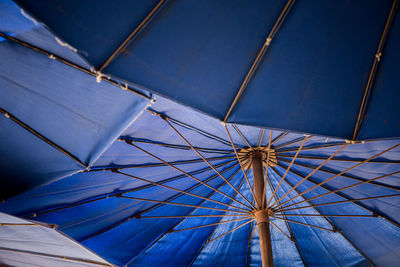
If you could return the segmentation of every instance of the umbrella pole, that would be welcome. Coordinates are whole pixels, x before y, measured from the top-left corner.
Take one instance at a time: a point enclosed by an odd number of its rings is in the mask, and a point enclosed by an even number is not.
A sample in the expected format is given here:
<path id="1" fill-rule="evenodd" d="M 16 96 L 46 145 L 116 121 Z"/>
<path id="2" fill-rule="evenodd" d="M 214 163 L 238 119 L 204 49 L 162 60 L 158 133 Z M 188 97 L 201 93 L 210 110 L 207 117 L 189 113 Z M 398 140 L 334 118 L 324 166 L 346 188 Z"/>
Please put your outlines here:
<path id="1" fill-rule="evenodd" d="M 269 219 L 268 211 L 265 207 L 266 203 L 266 199 L 264 193 L 264 182 L 263 163 L 262 158 L 263 156 L 261 152 L 256 150 L 252 154 L 252 163 L 254 182 L 255 195 L 256 199 L 257 211 L 254 212 L 258 227 L 259 234 L 262 263 L 262 267 L 273 267 L 273 260 L 271 238 L 270 234 Z"/>

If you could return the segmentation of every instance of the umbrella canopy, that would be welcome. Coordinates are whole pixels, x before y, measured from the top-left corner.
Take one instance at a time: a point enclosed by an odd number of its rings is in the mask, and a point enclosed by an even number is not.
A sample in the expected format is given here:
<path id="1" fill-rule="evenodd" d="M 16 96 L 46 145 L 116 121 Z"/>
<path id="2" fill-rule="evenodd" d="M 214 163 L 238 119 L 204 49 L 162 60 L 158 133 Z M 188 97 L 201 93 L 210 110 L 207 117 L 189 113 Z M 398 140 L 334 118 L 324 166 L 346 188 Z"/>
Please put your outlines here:
<path id="1" fill-rule="evenodd" d="M 78 243 L 57 230 L 55 225 L 48 225 L 38 222 L 21 219 L 4 213 L 0 213 L 0 238 L 1 242 L 0 253 L 0 262 L 9 266 L 74 266 L 114 266 L 106 261 Z"/>
<path id="2" fill-rule="evenodd" d="M 188 1 L 184 0 L 120 1 L 72 1 L 66 0 L 48 1 L 18 0 L 17 2 L 75 48 L 97 70 L 143 86 L 154 92 L 163 94 L 225 121 L 230 122 L 333 136 L 350 139 L 363 139 L 400 137 L 400 111 L 397 105 L 400 94 L 396 87 L 400 82 L 398 73 L 400 58 L 400 21 L 397 10 L 398 0 L 370 0 L 360 3 L 353 1 L 282 1 L 264 0 L 250 1 Z"/>
<path id="3" fill-rule="evenodd" d="M 398 36 L 397 1 L 367 1 L 361 6 L 355 3 L 333 1 L 324 3 L 255 1 L 250 2 L 182 1 L 131 1 L 122 5 L 100 0 L 96 5 L 83 1 L 17 1 L 25 10 L 8 0 L 2 0 L 0 7 L 0 88 L 2 92 L 0 126 L 1 211 L 51 224 L 57 224 L 62 231 L 116 265 L 185 266 L 191 265 L 268 266 L 338 265 L 343 266 L 392 265 L 400 261 L 399 199 L 400 155 L 398 93 L 394 88 L 397 80 Z"/>
<path id="4" fill-rule="evenodd" d="M 400 140 L 388 140 L 353 143 L 337 139 L 226 124 L 227 129 L 217 120 L 198 113 L 157 96 L 157 102 L 139 117 L 94 164 L 91 169 L 32 190 L 8 200 L 0 205 L 2 211 L 45 222 L 58 224 L 60 229 L 114 264 L 133 266 L 185 266 L 190 265 L 261 266 L 259 239 L 254 210 L 258 203 L 254 199 L 254 171 L 249 167 L 254 158 L 252 148 L 263 152 L 266 203 L 269 208 L 273 260 L 276 266 L 331 265 L 347 266 L 390 265 L 399 261 L 400 237 L 399 214 Z"/>

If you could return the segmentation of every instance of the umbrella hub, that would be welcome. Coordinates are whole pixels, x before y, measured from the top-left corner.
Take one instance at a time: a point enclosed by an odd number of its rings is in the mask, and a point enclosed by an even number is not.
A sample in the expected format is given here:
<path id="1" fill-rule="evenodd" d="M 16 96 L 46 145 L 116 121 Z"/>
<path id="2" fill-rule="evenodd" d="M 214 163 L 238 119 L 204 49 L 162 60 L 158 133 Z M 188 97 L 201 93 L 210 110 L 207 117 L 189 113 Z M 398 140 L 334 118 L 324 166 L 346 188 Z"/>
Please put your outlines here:
<path id="1" fill-rule="evenodd" d="M 277 160 L 276 153 L 274 148 L 262 147 L 263 146 L 259 147 L 251 148 L 246 148 L 242 149 L 238 152 L 239 158 L 241 162 L 242 166 L 246 166 L 246 168 L 250 168 L 250 164 L 249 163 L 251 159 L 254 155 L 256 153 L 260 153 L 262 158 L 263 166 L 264 167 L 268 167 L 266 166 L 272 167 L 276 167 L 277 165 Z M 268 158 L 268 150 L 269 152 L 269 161 Z"/>

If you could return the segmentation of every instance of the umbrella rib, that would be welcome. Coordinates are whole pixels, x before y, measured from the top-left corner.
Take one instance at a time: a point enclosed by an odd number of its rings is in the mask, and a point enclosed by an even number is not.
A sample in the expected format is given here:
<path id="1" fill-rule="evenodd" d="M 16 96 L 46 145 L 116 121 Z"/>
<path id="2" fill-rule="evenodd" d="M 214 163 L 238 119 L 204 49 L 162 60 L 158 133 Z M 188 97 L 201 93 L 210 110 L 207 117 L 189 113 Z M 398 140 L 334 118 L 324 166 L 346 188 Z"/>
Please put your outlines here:
<path id="1" fill-rule="evenodd" d="M 338 189 L 333 190 L 323 194 L 310 198 L 306 199 L 310 201 L 327 195 L 341 191 L 357 186 L 364 184 L 367 184 L 371 182 L 376 180 L 381 179 L 400 173 L 400 171 L 395 171 L 397 172 L 394 172 L 380 176 L 358 183 L 354 184 Z M 302 203 L 306 201 L 307 200 L 303 200 L 295 203 L 297 204 L 295 205 Z M 288 205 L 285 207 L 289 207 L 294 205 L 296 204 L 290 204 L 292 205 Z M 274 208 L 278 208 L 280 206 L 278 206 Z"/>
<path id="2" fill-rule="evenodd" d="M 323 162 L 316 168 L 312 171 L 304 178 L 302 180 L 289 190 L 274 203 L 271 207 L 273 207 L 279 202 L 285 198 L 288 194 L 294 190 L 305 181 L 319 169 L 325 165 L 325 164 L 346 147 L 347 147 L 348 144 L 345 144 L 341 147 L 333 154 L 327 159 Z M 288 202 L 286 200 L 285 202 L 278 204 L 276 208 L 278 208 Z"/>
<path id="3" fill-rule="evenodd" d="M 354 165 L 351 167 L 331 177 L 312 187 L 290 199 L 285 202 L 287 202 L 305 194 L 306 193 L 324 184 L 343 174 L 365 163 L 372 159 L 373 159 L 395 148 L 399 146 L 400 146 L 400 144 L 397 144 L 365 160 L 364 161 Z"/>
<path id="4" fill-rule="evenodd" d="M 241 137 L 245 142 L 249 148 L 254 151 L 254 149 L 250 144 L 248 141 L 237 127 L 235 124 L 232 124 L 232 126 L 235 130 Z"/>
<path id="5" fill-rule="evenodd" d="M 53 54 L 47 51 L 28 43 L 18 39 L 10 36 L 0 31 L 0 36 L 8 40 L 37 52 L 47 56 L 50 58 L 55 60 L 80 71 L 100 79 L 106 82 L 123 89 L 128 90 L 133 93 L 146 99 L 150 100 L 151 98 L 145 94 L 141 92 L 136 90 L 125 83 L 125 85 L 122 85 L 118 82 L 113 80 L 109 77 L 102 75 L 99 76 L 97 72 L 84 68 L 61 57 Z M 136 87 L 147 91 L 149 90 L 141 86 L 136 84 Z"/>
<path id="6" fill-rule="evenodd" d="M 10 119 L 23 128 L 35 136 L 54 148 L 70 158 L 79 164 L 86 169 L 88 168 L 88 164 L 84 162 L 83 162 L 77 157 L 52 141 L 41 134 L 28 125 L 23 122 L 19 119 L 2 108 L 0 106 L 0 113 L 4 114 L 5 117 Z"/>
<path id="7" fill-rule="evenodd" d="M 237 151 L 234 147 L 234 144 L 230 133 L 226 125 L 226 123 L 224 126 L 228 135 L 230 141 L 236 157 L 238 162 L 245 177 L 246 181 L 248 185 L 254 200 L 256 201 L 254 190 L 254 189 L 251 185 L 247 175 L 246 171 L 245 171 L 241 161 L 239 158 Z"/>
<path id="8" fill-rule="evenodd" d="M 259 136 L 258 141 L 258 147 L 262 147 L 261 146 L 263 140 L 264 134 L 264 129 L 262 129 Z"/>
<path id="9" fill-rule="evenodd" d="M 398 0 L 394 0 L 387 19 L 383 32 L 380 39 L 376 54 L 375 55 L 373 64 L 371 68 L 363 96 L 358 115 L 357 119 L 353 133 L 352 138 L 354 140 L 356 139 L 360 128 L 365 116 L 365 112 L 367 107 L 369 98 L 372 88 L 380 62 L 384 46 L 388 36 L 398 4 Z"/>
<path id="10" fill-rule="evenodd" d="M 165 166 L 165 164 L 163 163 L 145 163 L 147 164 L 126 165 L 119 165 L 103 166 L 99 166 L 93 167 L 89 170 L 83 172 L 91 172 L 104 171 L 116 169 L 122 170 L 120 169 L 144 168 L 149 168 L 154 167 Z M 168 162 L 169 164 L 176 165 L 181 165 L 195 163 L 201 162 L 203 161 L 200 157 L 200 159 L 187 160 L 179 161 Z M 226 159 L 234 159 L 226 162 L 231 163 L 236 161 L 235 156 L 222 156 L 224 157 L 220 157 L 206 158 L 210 161 L 214 161 Z M 210 167 L 207 168 L 211 169 Z"/>
<path id="11" fill-rule="evenodd" d="M 308 155 L 300 155 L 296 158 L 303 159 L 320 160 L 324 160 L 328 159 L 328 157 Z M 337 158 L 332 158 L 331 161 L 335 161 L 354 162 L 362 162 L 362 159 L 342 158 L 335 157 Z M 367 163 L 373 163 L 392 164 L 400 164 L 400 161 L 375 160 L 371 160 Z M 286 158 L 290 158 L 294 156 L 295 155 L 289 154 L 287 154 L 277 153 L 277 157 Z"/>
<path id="12" fill-rule="evenodd" d="M 391 197 L 396 197 L 400 196 L 400 194 L 392 194 L 388 195 L 378 196 L 371 197 L 367 197 L 355 199 L 348 199 L 340 201 L 336 201 L 327 203 L 314 204 L 309 206 L 305 206 L 299 207 L 288 208 L 285 206 L 278 210 L 279 212 L 285 211 L 302 209 L 312 207 L 324 206 L 329 205 L 346 203 L 350 202 L 354 202 L 366 200 L 371 200 L 384 198 Z"/>
<path id="13" fill-rule="evenodd" d="M 195 127 L 172 118 L 165 114 L 163 114 L 154 110 L 150 108 L 148 108 L 147 111 L 154 115 L 161 117 L 165 117 L 166 118 L 170 121 L 184 128 L 191 130 L 209 138 L 217 141 L 221 143 L 230 147 L 231 145 L 228 141 L 210 133 L 204 131 Z M 235 143 L 235 147 L 242 149 L 244 147 Z"/>
<path id="14" fill-rule="evenodd" d="M 272 215 L 270 216 L 276 219 L 282 220 L 293 223 L 299 224 L 301 225 L 310 227 L 319 229 L 324 230 L 326 230 L 332 232 L 336 232 L 336 230 L 322 227 L 314 225 L 309 224 L 296 221 L 284 218 L 278 217 L 274 215 Z"/>
<path id="15" fill-rule="evenodd" d="M 40 252 L 31 251 L 23 250 L 12 248 L 0 247 L 0 250 L 6 251 L 14 253 L 27 254 L 46 257 L 53 258 L 54 258 L 65 261 L 71 261 L 83 263 L 96 265 L 103 266 L 112 266 L 114 265 L 99 262 L 91 260 L 81 259 L 82 258 L 69 257 L 58 255 L 49 254 Z"/>
<path id="16" fill-rule="evenodd" d="M 132 189 L 124 190 L 119 192 L 101 196 L 102 197 L 96 196 L 94 196 L 99 198 L 92 199 L 66 206 L 54 208 L 40 212 L 22 216 L 23 217 L 30 217 L 28 216 L 34 217 L 45 214 L 65 209 L 70 208 L 81 205 L 97 201 L 112 197 L 120 193 L 124 193 L 133 192 L 145 189 L 151 187 L 155 186 L 153 185 L 145 185 L 143 186 L 137 187 Z M 165 183 L 178 180 L 181 179 L 185 178 L 188 176 L 182 174 L 174 177 L 168 178 L 159 182 L 160 183 Z M 206 171 L 211 168 L 208 167 L 206 168 L 205 168 L 190 172 L 192 174 L 200 173 Z M 233 164 L 233 165 L 223 170 L 223 172 L 227 171 L 231 169 L 237 165 L 238 164 Z M 219 164 L 219 166 L 224 166 L 233 162 L 227 162 L 225 163 Z M 209 179 L 206 179 L 206 181 L 216 178 L 216 175 L 212 175 Z M 199 185 L 201 184 L 196 184 Z"/>
<path id="17" fill-rule="evenodd" d="M 292 238 L 280 228 L 272 221 L 270 219 L 269 223 L 270 223 L 275 227 L 283 234 L 291 241 L 293 242 Z"/>
<path id="18" fill-rule="evenodd" d="M 267 203 L 267 207 L 269 207 L 270 202 L 271 202 L 280 186 L 290 169 L 297 157 L 297 156 L 300 152 L 301 151 L 304 144 L 307 141 L 309 136 L 306 136 L 298 149 L 295 156 L 293 157 L 291 162 L 290 163 L 283 176 L 279 182 L 272 195 Z"/>
<path id="19" fill-rule="evenodd" d="M 289 0 L 282 11 L 265 41 L 263 45 L 259 51 L 256 57 L 251 66 L 239 88 L 224 118 L 223 122 L 226 123 L 232 111 L 249 82 L 252 78 L 264 56 L 272 40 L 279 28 L 291 7 L 294 1 L 295 0 Z"/>
<path id="20" fill-rule="evenodd" d="M 158 142 L 146 139 L 127 137 L 120 136 L 119 139 L 120 141 L 124 141 L 128 140 L 133 141 L 137 143 L 143 143 L 155 145 L 172 148 L 186 150 L 190 150 L 192 149 L 188 146 L 173 144 Z M 230 150 L 215 149 L 209 148 L 197 147 L 195 148 L 202 152 L 211 153 L 230 154 L 232 154 L 232 151 Z"/>
<path id="21" fill-rule="evenodd" d="M 236 207 L 232 205 L 227 204 L 222 202 L 211 199 L 195 194 L 179 189 L 155 182 L 149 180 L 125 173 L 117 171 L 115 172 L 126 176 L 145 182 L 168 189 L 182 193 L 188 195 L 202 199 L 219 204 L 226 206 L 227 206 L 241 210 L 246 212 L 249 210 L 240 207 Z"/>
<path id="22" fill-rule="evenodd" d="M 290 214 L 284 213 L 280 214 L 276 213 L 274 214 L 278 216 L 295 217 L 303 217 L 301 216 L 310 217 L 377 217 L 373 215 L 361 214 Z"/>
<path id="23" fill-rule="evenodd" d="M 184 231 L 189 230 L 197 229 L 207 227 L 213 226 L 217 226 L 222 224 L 234 222 L 247 219 L 249 218 L 247 217 L 243 218 L 239 218 L 230 220 L 222 221 L 214 223 L 202 225 L 192 227 L 188 228 L 173 230 L 170 232 L 172 233 Z"/>
<path id="24" fill-rule="evenodd" d="M 295 144 L 304 140 L 305 137 L 306 139 L 306 136 L 290 141 L 289 141 L 285 143 L 274 147 L 276 151 L 277 150 L 278 150 L 284 147 Z"/>
<path id="25" fill-rule="evenodd" d="M 161 8 L 166 2 L 166 0 L 160 0 L 157 4 L 145 18 L 141 22 L 129 35 L 119 46 L 111 55 L 111 56 L 106 59 L 104 63 L 102 63 L 98 70 L 101 72 L 102 71 L 110 64 L 112 60 L 124 50 L 128 44 L 133 38 L 137 36 L 137 34 L 141 32 L 152 19 L 159 11 Z"/>
<path id="26" fill-rule="evenodd" d="M 39 224 L 28 223 L 0 223 L 0 227 L 5 226 L 43 226 Z"/>
<path id="27" fill-rule="evenodd" d="M 264 175 L 265 173 L 265 181 L 269 180 L 268 179 L 268 173 L 270 157 L 271 140 L 272 136 L 272 130 L 270 130 L 268 145 L 267 156 L 267 165 Z M 263 191 L 263 195 L 262 198 L 263 200 L 262 207 L 265 208 L 269 205 L 266 202 L 265 204 L 266 194 L 266 184 L 268 183 L 264 183 Z M 264 169 L 263 167 L 263 171 L 264 173 Z"/>
<path id="28" fill-rule="evenodd" d="M 274 139 L 271 144 L 271 146 L 279 140 L 285 136 L 290 132 L 287 131 L 282 133 Z"/>
<path id="29" fill-rule="evenodd" d="M 226 179 L 207 159 L 195 148 L 193 146 L 176 128 L 172 125 L 166 117 L 162 117 L 160 118 L 164 119 L 167 124 L 192 148 L 192 150 L 202 158 L 206 164 L 210 166 L 223 180 L 227 182 L 227 184 L 245 200 L 250 206 L 248 206 L 242 203 L 242 205 L 244 205 L 248 207 L 249 209 L 254 208 L 253 204 L 240 192 L 228 181 Z"/>
<path id="30" fill-rule="evenodd" d="M 330 219 L 329 219 L 321 213 L 321 212 L 317 207 L 313 207 L 313 208 L 319 215 L 323 216 L 326 221 L 330 224 L 332 228 L 337 230 L 337 232 L 341 234 L 359 253 L 373 266 L 374 266 L 372 262 L 356 245 L 344 235 L 342 231 L 335 226 L 331 221 Z M 289 181 L 285 179 L 285 181 L 290 187 L 294 187 L 293 186 Z M 273 167 L 272 169 L 278 176 L 279 174 Z M 312 204 L 310 201 L 303 196 L 303 198 L 307 200 L 307 203 Z M 286 215 L 283 211 L 282 213 L 283 214 L 282 216 L 286 217 Z M 298 195 L 299 193 L 299 192 L 296 188 L 295 190 Z"/>
<path id="31" fill-rule="evenodd" d="M 199 179 L 178 168 L 176 166 L 172 165 L 160 158 L 149 152 L 132 143 L 130 144 L 142 151 L 158 160 L 159 160 L 168 166 L 180 172 L 193 179 L 207 187 L 231 199 L 239 204 L 251 209 L 250 207 L 249 207 L 245 204 L 239 201 L 234 199 L 228 195 L 209 185 L 205 183 Z"/>
<path id="32" fill-rule="evenodd" d="M 250 220 L 234 228 L 229 231 L 222 234 L 214 238 L 209 240 L 208 243 L 209 243 L 226 235 L 242 227 L 255 220 L 256 219 L 250 219 Z"/>
<path id="33" fill-rule="evenodd" d="M 143 219 L 165 219 L 182 218 L 194 218 L 213 217 L 218 217 L 216 218 L 223 217 L 248 217 L 248 215 L 229 214 L 214 214 L 210 215 L 175 215 L 157 216 L 141 216 L 138 218 Z"/>
<path id="34" fill-rule="evenodd" d="M 368 181 L 367 179 L 343 173 L 343 174 L 338 175 L 341 177 L 350 179 L 358 181 Z M 387 188 L 398 191 L 400 190 L 400 187 L 388 185 L 377 182 L 371 182 L 371 184 L 377 186 Z M 293 164 L 296 165 L 304 167 L 311 169 L 314 169 L 315 167 L 311 165 L 297 162 Z M 329 170 L 330 169 L 321 168 L 320 171 L 323 172 L 336 175 L 338 174 L 338 172 Z M 280 160 L 284 162 L 289 162 L 285 159 L 280 158 Z M 370 161 L 366 162 L 361 161 L 358 163 L 360 163 L 364 164 L 369 162 Z"/>
<path id="35" fill-rule="evenodd" d="M 342 145 L 350 143 L 351 144 L 363 144 L 368 142 L 366 141 L 359 142 L 353 141 L 348 141 L 346 140 L 345 142 L 329 143 L 317 145 L 313 145 L 305 146 L 302 148 L 303 151 L 310 150 L 325 148 L 331 147 L 342 146 Z M 276 153 L 290 152 L 297 151 L 298 148 L 287 148 L 285 149 L 278 149 L 277 148 Z M 369 142 L 373 142 L 375 141 L 371 141 Z"/>

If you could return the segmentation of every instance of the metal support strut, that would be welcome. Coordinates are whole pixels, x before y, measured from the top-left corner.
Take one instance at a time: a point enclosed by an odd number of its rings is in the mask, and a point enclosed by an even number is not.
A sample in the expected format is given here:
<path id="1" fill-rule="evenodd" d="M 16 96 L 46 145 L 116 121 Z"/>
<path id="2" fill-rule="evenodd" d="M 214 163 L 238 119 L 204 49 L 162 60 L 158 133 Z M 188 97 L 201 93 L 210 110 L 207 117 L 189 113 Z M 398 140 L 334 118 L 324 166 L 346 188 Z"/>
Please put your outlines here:
<path id="1" fill-rule="evenodd" d="M 263 158 L 262 152 L 256 150 L 251 154 L 252 160 L 252 165 L 254 181 L 254 185 L 256 201 L 257 209 L 254 213 L 257 222 L 259 234 L 262 263 L 262 267 L 273 267 L 273 260 L 271 239 L 269 223 L 269 216 L 268 211 L 265 207 L 266 203 L 266 200 L 264 192 L 265 189 L 262 156 Z"/>

